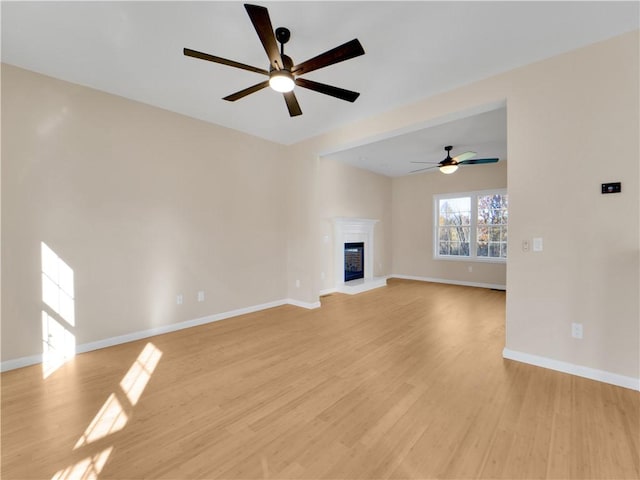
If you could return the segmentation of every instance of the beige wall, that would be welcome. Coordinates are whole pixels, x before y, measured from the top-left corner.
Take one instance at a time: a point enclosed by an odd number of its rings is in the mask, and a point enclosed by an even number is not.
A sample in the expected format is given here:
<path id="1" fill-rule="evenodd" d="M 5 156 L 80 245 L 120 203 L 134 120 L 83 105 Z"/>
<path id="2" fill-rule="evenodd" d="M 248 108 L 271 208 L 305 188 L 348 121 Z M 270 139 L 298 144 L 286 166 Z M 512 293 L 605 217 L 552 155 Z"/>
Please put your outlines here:
<path id="1" fill-rule="evenodd" d="M 637 32 L 518 70 L 511 75 L 513 90 L 508 103 L 509 184 L 510 202 L 510 253 L 508 268 L 507 325 L 507 348 L 636 378 L 640 377 L 639 247 L 640 241 L 638 217 L 640 148 L 639 143 L 639 40 Z M 544 238 L 544 251 L 523 253 L 520 248 L 520 241 L 537 236 Z M 601 195 L 600 183 L 622 181 L 622 194 Z M 584 340 L 573 339 L 570 335 L 571 321 L 584 324 Z"/>
<path id="2" fill-rule="evenodd" d="M 45 242 L 75 272 L 76 342 L 80 344 L 287 298 L 287 283 L 288 162 L 282 159 L 285 147 L 148 106 L 4 65 L 2 69 L 2 360 L 41 354 L 41 287 L 40 242 Z M 198 290 L 205 290 L 205 302 L 195 301 Z M 176 294 L 184 294 L 184 305 L 176 306 Z"/>
<path id="3" fill-rule="evenodd" d="M 507 163 L 502 161 L 496 164 L 460 168 L 454 175 L 444 175 L 438 172 L 406 176 L 393 179 L 393 199 L 392 206 L 393 229 L 392 242 L 393 260 L 392 273 L 398 275 L 420 277 L 498 286 L 506 286 L 506 263 L 499 263 L 435 260 L 433 244 L 433 195 L 445 193 L 464 192 L 507 187 Z M 472 267 L 472 272 L 468 272 L 468 267 Z"/>

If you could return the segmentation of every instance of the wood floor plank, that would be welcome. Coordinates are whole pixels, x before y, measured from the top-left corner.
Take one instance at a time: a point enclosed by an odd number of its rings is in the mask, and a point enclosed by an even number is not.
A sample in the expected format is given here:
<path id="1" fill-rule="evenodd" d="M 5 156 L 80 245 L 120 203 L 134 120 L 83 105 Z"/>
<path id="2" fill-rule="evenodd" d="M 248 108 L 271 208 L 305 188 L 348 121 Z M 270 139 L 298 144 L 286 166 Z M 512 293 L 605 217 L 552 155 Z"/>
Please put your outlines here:
<path id="1" fill-rule="evenodd" d="M 505 293 L 486 289 L 392 279 L 386 287 L 354 296 L 334 294 L 322 298 L 320 309 L 309 311 L 291 306 L 284 306 L 76 356 L 44 380 L 39 366 L 2 373 L 1 461 L 2 479 L 94 478 L 216 478 L 239 479 L 257 478 L 312 479 L 463 478 L 640 479 L 640 393 L 503 359 Z M 157 365 L 138 378 L 137 391 L 124 380 L 147 347 L 159 351 Z"/>

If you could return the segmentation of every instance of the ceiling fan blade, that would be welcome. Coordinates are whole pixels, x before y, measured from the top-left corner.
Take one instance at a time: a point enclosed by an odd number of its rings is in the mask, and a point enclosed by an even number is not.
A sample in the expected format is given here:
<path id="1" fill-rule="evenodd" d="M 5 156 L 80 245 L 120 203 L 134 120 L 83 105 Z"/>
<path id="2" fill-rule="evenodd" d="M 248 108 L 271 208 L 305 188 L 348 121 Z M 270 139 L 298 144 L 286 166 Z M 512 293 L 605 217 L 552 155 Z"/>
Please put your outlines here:
<path id="1" fill-rule="evenodd" d="M 183 51 L 184 55 L 196 58 L 230 66 L 262 74 L 268 76 L 269 72 L 263 69 L 244 64 L 223 58 L 190 49 L 184 47 Z"/>
<path id="2" fill-rule="evenodd" d="M 418 172 L 432 169 L 436 168 L 440 168 L 439 167 L 438 165 L 435 166 L 427 167 L 411 171 L 408 173 L 414 173 Z"/>
<path id="3" fill-rule="evenodd" d="M 222 99 L 225 100 L 232 102 L 242 98 L 250 94 L 260 90 L 268 86 L 270 81 L 267 80 L 254 85 L 237 92 L 227 96 Z"/>
<path id="4" fill-rule="evenodd" d="M 453 160 L 457 161 L 459 163 L 472 158 L 477 154 L 476 152 L 468 151 L 454 157 L 453 156 Z"/>
<path id="5" fill-rule="evenodd" d="M 427 164 L 438 165 L 441 163 L 439 162 L 435 162 L 417 161 L 410 161 L 410 163 Z"/>
<path id="6" fill-rule="evenodd" d="M 283 93 L 287 106 L 289 113 L 291 117 L 297 116 L 302 114 L 301 110 L 296 97 L 293 91 Z"/>
<path id="7" fill-rule="evenodd" d="M 291 72 L 295 75 L 300 75 L 337 63 L 365 54 L 363 47 L 357 39 L 354 39 L 346 43 L 303 62 L 293 67 Z"/>
<path id="8" fill-rule="evenodd" d="M 301 78 L 296 78 L 295 81 L 296 85 L 321 93 L 335 97 L 342 100 L 353 102 L 359 97 L 360 93 L 321 83 Z"/>
<path id="9" fill-rule="evenodd" d="M 463 165 L 482 164 L 495 163 L 499 161 L 499 159 L 497 158 L 486 158 L 482 159 L 475 159 L 458 162 L 459 165 Z"/>
<path id="10" fill-rule="evenodd" d="M 277 70 L 282 70 L 284 66 L 278 47 L 267 8 L 255 5 L 245 4 L 245 8 L 263 46 L 273 68 Z"/>

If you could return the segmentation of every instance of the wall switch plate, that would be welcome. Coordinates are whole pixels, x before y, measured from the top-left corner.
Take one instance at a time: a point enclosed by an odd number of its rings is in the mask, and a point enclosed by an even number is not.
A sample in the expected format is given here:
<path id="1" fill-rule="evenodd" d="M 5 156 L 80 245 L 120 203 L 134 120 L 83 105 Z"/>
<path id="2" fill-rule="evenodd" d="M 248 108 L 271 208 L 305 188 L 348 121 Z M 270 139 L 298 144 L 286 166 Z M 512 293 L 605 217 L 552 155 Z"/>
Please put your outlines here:
<path id="1" fill-rule="evenodd" d="M 572 323 L 571 325 L 571 329 L 572 337 L 578 339 L 582 339 L 583 337 L 583 325 L 580 323 Z"/>
<path id="2" fill-rule="evenodd" d="M 540 237 L 535 237 L 537 238 L 533 238 L 533 251 L 535 252 L 539 252 L 543 251 L 543 239 Z"/>
<path id="3" fill-rule="evenodd" d="M 183 303 L 183 296 L 182 294 L 178 294 L 176 297 L 176 304 L 178 305 L 182 305 Z"/>
<path id="4" fill-rule="evenodd" d="M 203 302 L 205 298 L 205 292 L 203 291 L 198 291 L 197 296 L 198 303 L 199 302 Z"/>

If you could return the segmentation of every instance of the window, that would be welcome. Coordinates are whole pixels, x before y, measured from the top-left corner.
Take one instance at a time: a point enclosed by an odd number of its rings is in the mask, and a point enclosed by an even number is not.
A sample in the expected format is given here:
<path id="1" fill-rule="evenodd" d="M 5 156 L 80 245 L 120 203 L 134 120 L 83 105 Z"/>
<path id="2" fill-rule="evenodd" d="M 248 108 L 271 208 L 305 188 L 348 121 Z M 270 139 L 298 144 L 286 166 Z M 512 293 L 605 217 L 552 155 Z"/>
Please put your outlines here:
<path id="1" fill-rule="evenodd" d="M 469 192 L 434 196 L 435 217 L 434 232 L 434 257 L 440 259 L 459 259 L 501 262 L 506 260 L 507 256 L 508 196 L 505 190 L 491 190 L 493 191 Z"/>

